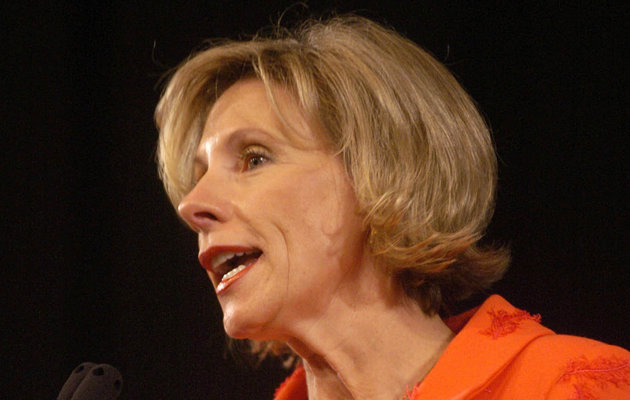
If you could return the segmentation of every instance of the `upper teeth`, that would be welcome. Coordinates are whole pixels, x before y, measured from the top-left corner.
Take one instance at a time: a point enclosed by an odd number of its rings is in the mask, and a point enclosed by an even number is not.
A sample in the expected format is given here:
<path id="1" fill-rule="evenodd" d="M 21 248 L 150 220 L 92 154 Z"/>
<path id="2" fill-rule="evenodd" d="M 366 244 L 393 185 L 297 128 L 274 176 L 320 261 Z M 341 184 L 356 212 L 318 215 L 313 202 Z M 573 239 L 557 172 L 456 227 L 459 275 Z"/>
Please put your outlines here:
<path id="1" fill-rule="evenodd" d="M 246 252 L 234 253 L 236 252 L 225 252 L 227 253 L 222 253 L 212 258 L 212 268 L 215 272 L 218 271 L 218 267 L 233 257 L 242 256 L 246 254 Z"/>

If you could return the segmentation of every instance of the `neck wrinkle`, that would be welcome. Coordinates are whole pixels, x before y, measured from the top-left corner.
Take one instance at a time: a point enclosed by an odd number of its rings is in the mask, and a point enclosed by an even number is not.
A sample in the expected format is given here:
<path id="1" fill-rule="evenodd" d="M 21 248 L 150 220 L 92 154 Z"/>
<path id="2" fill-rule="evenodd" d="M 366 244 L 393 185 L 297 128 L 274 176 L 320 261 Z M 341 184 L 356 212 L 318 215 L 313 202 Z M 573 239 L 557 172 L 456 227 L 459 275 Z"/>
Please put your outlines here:
<path id="1" fill-rule="evenodd" d="M 402 398 L 406 391 L 411 389 L 425 377 L 436 363 L 454 335 L 438 316 L 429 317 L 416 305 L 383 306 L 385 302 L 368 304 L 358 313 L 340 306 L 336 307 L 335 317 L 315 325 L 302 340 L 289 343 L 302 359 L 304 364 L 310 400 L 362 399 L 389 400 Z"/>

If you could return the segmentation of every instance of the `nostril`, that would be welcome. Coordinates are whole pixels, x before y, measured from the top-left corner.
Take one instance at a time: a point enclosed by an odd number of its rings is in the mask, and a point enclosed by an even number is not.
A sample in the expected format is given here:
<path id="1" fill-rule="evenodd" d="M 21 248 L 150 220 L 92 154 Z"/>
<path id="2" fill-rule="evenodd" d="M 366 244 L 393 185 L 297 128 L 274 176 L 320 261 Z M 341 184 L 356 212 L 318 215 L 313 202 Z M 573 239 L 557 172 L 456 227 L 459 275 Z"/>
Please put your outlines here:
<path id="1" fill-rule="evenodd" d="M 208 220 L 217 221 L 218 219 L 214 214 L 206 211 L 202 211 L 204 212 L 198 212 L 194 213 L 194 215 L 195 219 L 203 221 L 204 220 Z"/>
<path id="2" fill-rule="evenodd" d="M 190 228 L 197 232 L 204 231 L 211 228 L 211 226 L 217 223 L 226 221 L 230 217 L 232 205 L 228 201 L 224 201 L 220 199 L 213 198 L 209 195 L 202 195 L 194 191 L 183 199 L 178 208 L 179 215 Z"/>

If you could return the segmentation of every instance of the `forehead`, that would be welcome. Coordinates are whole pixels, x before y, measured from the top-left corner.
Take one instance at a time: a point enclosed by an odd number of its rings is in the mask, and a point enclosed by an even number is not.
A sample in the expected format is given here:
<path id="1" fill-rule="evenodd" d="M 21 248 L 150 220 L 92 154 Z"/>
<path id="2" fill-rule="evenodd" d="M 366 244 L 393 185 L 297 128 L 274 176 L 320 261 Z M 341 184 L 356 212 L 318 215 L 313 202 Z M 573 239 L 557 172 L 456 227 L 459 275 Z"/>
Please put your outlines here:
<path id="1" fill-rule="evenodd" d="M 287 141 L 297 147 L 308 149 L 320 149 L 324 147 L 324 140 L 326 136 L 316 123 L 309 122 L 305 112 L 299 105 L 294 96 L 287 90 L 277 85 L 267 87 L 260 79 L 250 78 L 238 81 L 228 88 L 215 102 L 208 113 L 204 126 L 201 142 L 209 140 L 218 141 L 223 136 L 239 130 L 248 129 L 261 130 L 270 135 Z"/>

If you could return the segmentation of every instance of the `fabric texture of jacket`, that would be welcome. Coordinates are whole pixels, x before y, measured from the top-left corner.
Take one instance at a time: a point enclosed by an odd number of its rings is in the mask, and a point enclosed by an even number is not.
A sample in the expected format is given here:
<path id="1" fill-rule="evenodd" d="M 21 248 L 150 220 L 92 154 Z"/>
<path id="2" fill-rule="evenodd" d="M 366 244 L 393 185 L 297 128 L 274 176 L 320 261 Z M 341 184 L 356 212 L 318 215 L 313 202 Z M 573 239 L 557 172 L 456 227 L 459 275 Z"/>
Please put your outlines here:
<path id="1" fill-rule="evenodd" d="M 486 300 L 482 306 L 446 321 L 450 328 L 457 333 L 436 364 L 422 382 L 407 390 L 403 399 L 414 400 L 450 400 L 454 399 L 487 400 L 532 400 L 536 399 L 563 400 L 630 400 L 630 352 L 622 348 L 585 338 L 557 334 L 540 324 L 540 317 L 515 308 L 500 296 L 494 295 Z M 308 400 L 304 368 L 299 366 L 276 391 L 274 400 Z"/>

